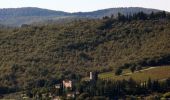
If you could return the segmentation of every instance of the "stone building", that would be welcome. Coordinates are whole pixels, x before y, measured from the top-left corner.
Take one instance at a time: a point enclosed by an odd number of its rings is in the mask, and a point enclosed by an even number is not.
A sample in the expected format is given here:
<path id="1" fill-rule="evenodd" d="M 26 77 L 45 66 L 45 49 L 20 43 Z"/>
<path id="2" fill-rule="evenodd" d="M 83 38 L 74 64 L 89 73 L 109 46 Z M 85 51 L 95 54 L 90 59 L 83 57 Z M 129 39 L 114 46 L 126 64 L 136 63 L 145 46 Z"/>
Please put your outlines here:
<path id="1" fill-rule="evenodd" d="M 72 89 L 72 81 L 70 80 L 63 80 L 63 88 L 66 89 Z"/>
<path id="2" fill-rule="evenodd" d="M 98 78 L 98 76 L 97 72 L 90 72 L 90 80 L 95 80 L 95 82 Z"/>

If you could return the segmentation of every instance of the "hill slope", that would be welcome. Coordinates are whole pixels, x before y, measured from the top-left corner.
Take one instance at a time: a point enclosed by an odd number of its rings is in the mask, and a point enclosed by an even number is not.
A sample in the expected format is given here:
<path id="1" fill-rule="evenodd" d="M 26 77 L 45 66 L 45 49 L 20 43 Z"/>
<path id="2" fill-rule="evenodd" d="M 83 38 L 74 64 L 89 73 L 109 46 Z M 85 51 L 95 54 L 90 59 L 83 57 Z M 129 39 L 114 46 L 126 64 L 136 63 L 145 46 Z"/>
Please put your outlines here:
<path id="1" fill-rule="evenodd" d="M 14 26 L 19 26 L 23 24 L 30 24 L 34 22 L 41 22 L 50 20 L 57 21 L 63 19 L 71 18 L 75 19 L 80 18 L 101 18 L 105 16 L 115 15 L 119 12 L 123 14 L 132 14 L 137 12 L 142 11 L 146 13 L 150 13 L 153 12 L 151 11 L 156 12 L 160 10 L 151 9 L 141 8 L 133 7 L 135 8 L 115 8 L 100 10 L 98 11 L 88 12 L 70 13 L 59 11 L 50 10 L 38 8 L 28 7 L 24 8 L 16 8 L 0 9 L 0 24 L 2 24 Z"/>
<path id="2" fill-rule="evenodd" d="M 150 66 L 170 65 L 170 21 L 167 19 L 149 20 L 142 20 L 120 21 L 110 18 L 106 19 L 96 20 L 89 20 L 77 21 L 62 25 L 32 26 L 11 29 L 1 28 L 0 31 L 0 74 L 0 87 L 6 87 L 19 90 L 19 89 L 23 89 L 32 88 L 38 86 L 43 86 L 46 84 L 52 85 L 58 80 L 65 78 L 79 79 L 81 75 L 82 76 L 86 76 L 89 71 L 96 71 L 103 72 L 113 70 L 116 68 L 124 66 L 127 67 L 131 65 Z"/>
<path id="3" fill-rule="evenodd" d="M 67 16 L 69 13 L 64 12 L 60 11 L 49 10 L 45 9 L 37 8 L 30 7 L 26 7 L 24 8 L 14 8 L 0 9 L 0 23 L 3 24 L 7 25 L 16 26 L 24 24 L 30 24 L 34 22 L 38 22 L 46 20 L 50 20 L 50 19 L 54 18 L 58 17 L 56 18 Z"/>
<path id="4" fill-rule="evenodd" d="M 146 81 L 150 78 L 153 80 L 164 80 L 170 77 L 170 72 L 169 74 L 170 70 L 170 66 L 158 66 L 154 67 L 151 67 L 147 69 L 142 70 L 138 72 L 132 73 L 130 72 L 122 74 L 124 75 L 116 76 L 115 77 L 114 72 L 109 72 L 100 74 L 99 77 L 100 78 L 106 80 L 110 79 L 111 80 L 124 80 L 122 79 L 129 80 L 131 78 L 132 78 L 137 81 Z"/>
<path id="5" fill-rule="evenodd" d="M 112 15 L 117 16 L 118 13 L 120 13 L 124 15 L 137 13 L 142 11 L 143 12 L 149 14 L 153 11 L 153 12 L 157 12 L 161 10 L 151 9 L 136 7 L 128 7 L 126 8 L 114 8 L 99 10 L 91 12 L 84 12 L 74 13 L 74 15 L 76 15 L 80 17 L 95 18 L 101 18 L 105 16 L 111 16 Z"/>

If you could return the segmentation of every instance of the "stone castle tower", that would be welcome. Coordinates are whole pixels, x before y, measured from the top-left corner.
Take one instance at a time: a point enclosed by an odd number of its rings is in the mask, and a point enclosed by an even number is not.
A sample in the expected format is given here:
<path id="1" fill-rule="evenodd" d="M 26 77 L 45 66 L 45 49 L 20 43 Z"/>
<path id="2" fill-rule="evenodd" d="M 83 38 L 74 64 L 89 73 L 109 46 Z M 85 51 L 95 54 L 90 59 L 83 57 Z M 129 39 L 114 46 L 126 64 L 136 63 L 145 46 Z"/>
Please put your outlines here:
<path id="1" fill-rule="evenodd" d="M 98 75 L 97 72 L 90 72 L 90 80 L 97 80 L 98 79 Z"/>

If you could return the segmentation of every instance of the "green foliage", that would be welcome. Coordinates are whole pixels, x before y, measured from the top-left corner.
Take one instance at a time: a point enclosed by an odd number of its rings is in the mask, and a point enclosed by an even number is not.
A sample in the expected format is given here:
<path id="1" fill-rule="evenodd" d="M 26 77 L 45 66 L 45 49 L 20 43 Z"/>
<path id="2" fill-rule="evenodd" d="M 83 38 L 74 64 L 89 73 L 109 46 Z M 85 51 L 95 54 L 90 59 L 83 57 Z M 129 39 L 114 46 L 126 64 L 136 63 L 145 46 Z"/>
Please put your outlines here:
<path id="1" fill-rule="evenodd" d="M 89 97 L 89 94 L 87 93 L 84 93 L 80 94 L 78 98 L 77 99 L 77 100 L 81 100 L 85 99 Z"/>
<path id="2" fill-rule="evenodd" d="M 159 99 L 160 99 L 161 95 L 159 95 L 159 93 L 163 93 L 167 91 L 169 91 L 169 86 L 165 86 L 168 84 L 164 81 L 153 81 L 149 79 L 148 78 L 148 82 L 140 82 L 134 81 L 132 78 L 128 80 L 114 81 L 108 80 L 106 81 L 102 80 L 98 80 L 95 82 L 90 82 L 84 81 L 80 82 L 80 87 L 83 89 L 79 92 L 81 93 L 78 98 L 79 98 L 78 100 L 85 98 L 93 97 L 93 99 L 91 100 L 95 100 L 95 98 L 100 100 L 101 97 L 102 99 L 103 100 L 104 100 L 108 98 L 110 100 L 115 99 L 119 99 L 123 97 L 123 99 L 132 99 L 136 100 L 137 98 L 140 99 L 144 98 L 143 96 L 147 95 L 146 96 L 150 95 L 152 96 L 146 98 L 154 99 L 152 98 Z M 167 92 L 164 96 L 164 97 L 167 96 L 166 98 L 169 98 L 169 93 Z M 155 95 L 154 97 L 154 93 L 157 93 L 156 97 Z"/>
<path id="3" fill-rule="evenodd" d="M 116 68 L 115 75 L 121 75 L 122 71 L 122 69 L 118 68 L 117 70 Z"/>
<path id="4" fill-rule="evenodd" d="M 101 79 L 108 80 L 123 80 L 123 79 L 127 80 L 131 78 L 132 78 L 136 81 L 141 81 L 143 82 L 148 80 L 148 78 L 151 78 L 153 80 L 163 80 L 169 78 L 170 74 L 169 71 L 170 73 L 170 66 L 157 66 L 155 67 L 143 68 L 142 70 L 134 72 L 135 73 L 130 73 L 130 70 L 129 69 L 123 70 L 123 72 L 121 76 L 117 76 L 113 74 L 115 73 L 113 71 L 109 72 L 106 72 L 99 74 L 99 78 Z M 170 80 L 166 80 L 168 81 L 166 82 L 170 84 Z"/>
<path id="5" fill-rule="evenodd" d="M 135 72 L 136 66 L 131 66 L 130 69 L 133 74 L 134 70 Z"/>
<path id="6" fill-rule="evenodd" d="M 170 92 L 168 92 L 164 94 L 163 97 L 168 98 L 170 98 Z"/>
<path id="7" fill-rule="evenodd" d="M 89 72 L 92 71 L 96 71 L 101 72 L 114 70 L 120 67 L 129 67 L 133 65 L 149 66 L 150 65 L 168 65 L 170 58 L 170 43 L 170 33 L 169 35 L 170 27 L 170 22 L 166 18 L 163 20 L 154 20 L 150 19 L 143 21 L 144 20 L 119 21 L 112 18 L 107 19 L 93 20 L 81 20 L 66 24 L 62 24 L 58 25 L 56 24 L 52 24 L 44 26 L 30 26 L 18 28 L 0 28 L 0 73 L 2 73 L 0 76 L 0 87 L 9 89 L 13 89 L 13 87 L 15 91 L 20 91 L 24 89 L 30 89 L 42 87 L 46 87 L 54 85 L 57 81 L 64 78 L 75 79 L 79 80 Z"/>

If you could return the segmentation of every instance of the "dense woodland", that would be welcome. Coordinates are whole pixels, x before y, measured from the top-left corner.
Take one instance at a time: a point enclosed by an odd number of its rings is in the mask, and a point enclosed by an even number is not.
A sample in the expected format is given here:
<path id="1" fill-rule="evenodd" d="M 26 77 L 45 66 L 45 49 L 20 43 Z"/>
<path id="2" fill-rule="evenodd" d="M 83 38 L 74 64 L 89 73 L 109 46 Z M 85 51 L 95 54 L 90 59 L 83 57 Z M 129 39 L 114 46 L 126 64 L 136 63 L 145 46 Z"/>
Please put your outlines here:
<path id="1" fill-rule="evenodd" d="M 0 94 L 12 93 L 13 92 L 36 88 L 39 87 L 44 87 L 46 83 L 50 86 L 65 78 L 80 80 L 82 77 L 87 76 L 88 72 L 92 71 L 105 72 L 113 70 L 120 69 L 135 67 L 143 67 L 163 65 L 169 65 L 170 63 L 170 15 L 165 12 L 162 12 L 147 14 L 140 12 L 132 15 L 124 15 L 119 13 L 117 17 L 114 16 L 108 17 L 107 16 L 102 19 L 84 20 L 77 20 L 73 22 L 65 24 L 57 25 L 59 24 L 53 24 L 37 26 L 25 25 L 19 28 L 9 28 L 4 27 L 0 28 L 0 74 Z"/>

